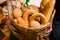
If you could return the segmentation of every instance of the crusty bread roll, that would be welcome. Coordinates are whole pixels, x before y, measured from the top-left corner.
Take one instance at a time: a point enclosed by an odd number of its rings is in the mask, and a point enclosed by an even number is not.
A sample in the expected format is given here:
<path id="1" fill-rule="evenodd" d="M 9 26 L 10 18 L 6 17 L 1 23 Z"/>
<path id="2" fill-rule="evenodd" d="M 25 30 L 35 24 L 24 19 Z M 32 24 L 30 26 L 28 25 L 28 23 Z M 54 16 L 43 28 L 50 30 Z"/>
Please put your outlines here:
<path id="1" fill-rule="evenodd" d="M 17 8 L 13 9 L 12 13 L 15 18 L 18 18 L 22 16 L 22 12 L 20 8 Z"/>
<path id="2" fill-rule="evenodd" d="M 35 21 L 31 21 L 30 24 L 30 28 L 33 29 L 39 29 L 41 26 L 39 22 Z"/>

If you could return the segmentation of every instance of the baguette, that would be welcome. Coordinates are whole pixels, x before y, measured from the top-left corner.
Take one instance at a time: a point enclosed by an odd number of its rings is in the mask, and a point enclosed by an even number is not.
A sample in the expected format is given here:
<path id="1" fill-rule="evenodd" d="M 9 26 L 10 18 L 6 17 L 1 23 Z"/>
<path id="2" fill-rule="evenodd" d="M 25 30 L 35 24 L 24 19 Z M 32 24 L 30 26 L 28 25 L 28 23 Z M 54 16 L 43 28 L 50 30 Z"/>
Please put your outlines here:
<path id="1" fill-rule="evenodd" d="M 40 7 L 40 11 L 43 11 L 44 7 L 48 4 L 50 0 L 42 0 Z"/>
<path id="2" fill-rule="evenodd" d="M 54 0 L 50 0 L 50 1 L 45 7 L 42 13 L 46 16 L 47 20 L 48 21 L 49 21 L 53 11 L 55 4 L 56 1 Z"/>

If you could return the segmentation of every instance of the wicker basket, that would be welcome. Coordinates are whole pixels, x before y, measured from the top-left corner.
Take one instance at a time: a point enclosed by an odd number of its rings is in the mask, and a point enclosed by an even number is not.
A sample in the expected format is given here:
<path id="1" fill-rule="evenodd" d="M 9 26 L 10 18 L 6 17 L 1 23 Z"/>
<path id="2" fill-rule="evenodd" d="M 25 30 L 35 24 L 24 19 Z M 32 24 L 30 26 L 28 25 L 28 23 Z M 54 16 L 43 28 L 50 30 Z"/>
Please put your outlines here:
<path id="1" fill-rule="evenodd" d="M 45 39 L 44 36 L 47 30 L 48 31 L 52 25 L 53 18 L 55 13 L 55 9 L 53 12 L 50 20 L 48 24 L 47 22 L 47 26 L 46 24 L 43 28 L 37 29 L 31 30 L 33 29 L 27 29 L 22 27 L 18 27 L 20 26 L 12 20 L 14 19 L 10 16 L 11 20 L 10 18 L 10 21 L 7 21 L 10 23 L 7 24 L 12 32 L 14 32 L 12 33 L 20 39 L 18 40 L 47 40 L 47 36 Z"/>
<path id="2" fill-rule="evenodd" d="M 45 39 L 44 36 L 46 32 L 47 31 L 51 28 L 53 19 L 55 12 L 55 10 L 54 10 L 51 16 L 49 23 L 47 23 L 44 27 L 37 29 L 29 29 L 19 26 L 15 21 L 14 23 L 14 19 L 9 13 L 9 18 L 10 18 L 7 22 L 7 24 L 10 29 L 15 36 L 19 38 L 19 40 L 47 40 L 47 36 Z"/>

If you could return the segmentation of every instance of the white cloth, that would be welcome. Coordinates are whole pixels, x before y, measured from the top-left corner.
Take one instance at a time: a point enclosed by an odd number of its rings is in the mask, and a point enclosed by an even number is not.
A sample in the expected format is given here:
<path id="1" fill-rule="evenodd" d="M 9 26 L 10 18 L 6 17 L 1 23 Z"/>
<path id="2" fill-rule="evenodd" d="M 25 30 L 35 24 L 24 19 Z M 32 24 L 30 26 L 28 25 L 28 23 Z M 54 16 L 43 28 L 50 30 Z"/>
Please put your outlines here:
<path id="1" fill-rule="evenodd" d="M 4 15 L 8 15 L 8 10 L 6 5 L 3 9 Z M 12 8 L 11 6 L 9 11 L 10 11 L 11 14 L 12 12 Z"/>
<path id="2" fill-rule="evenodd" d="M 22 3 L 25 3 L 27 1 L 25 0 L 19 0 L 21 4 Z"/>
<path id="3" fill-rule="evenodd" d="M 40 7 L 41 1 L 43 0 L 30 0 L 28 3 L 28 5 L 36 5 L 34 6 Z"/>
<path id="4" fill-rule="evenodd" d="M 28 5 L 36 5 L 34 6 L 40 7 L 40 5 L 42 0 L 29 0 Z M 25 0 L 20 0 L 20 3 L 25 3 L 27 1 Z"/>
<path id="5" fill-rule="evenodd" d="M 20 3 L 16 1 L 12 1 L 12 5 L 19 8 L 21 7 Z M 4 15 L 8 15 L 8 9 L 7 8 L 9 7 L 6 6 L 5 5 L 3 9 Z M 12 9 L 14 8 L 10 7 L 10 11 L 9 9 L 10 13 L 12 13 Z"/>
<path id="6" fill-rule="evenodd" d="M 41 1 L 43 0 L 29 0 L 28 5 L 34 5 L 38 7 L 40 7 Z M 25 3 L 27 1 L 25 0 L 19 0 L 20 3 Z"/>
<path id="7" fill-rule="evenodd" d="M 21 7 L 21 4 L 17 1 L 12 1 L 12 5 L 19 8 Z"/>
<path id="8" fill-rule="evenodd" d="M 41 1 L 43 0 L 30 0 L 28 3 L 28 5 L 34 5 L 38 7 L 40 7 Z M 21 4 L 20 3 L 16 1 L 12 1 L 12 5 L 20 8 L 21 6 Z M 3 9 L 4 15 L 8 15 L 8 12 L 7 7 L 6 5 Z M 12 8 L 11 6 L 10 11 L 12 14 Z M 22 1 L 24 0 L 21 1 L 24 2 L 26 0 Z"/>

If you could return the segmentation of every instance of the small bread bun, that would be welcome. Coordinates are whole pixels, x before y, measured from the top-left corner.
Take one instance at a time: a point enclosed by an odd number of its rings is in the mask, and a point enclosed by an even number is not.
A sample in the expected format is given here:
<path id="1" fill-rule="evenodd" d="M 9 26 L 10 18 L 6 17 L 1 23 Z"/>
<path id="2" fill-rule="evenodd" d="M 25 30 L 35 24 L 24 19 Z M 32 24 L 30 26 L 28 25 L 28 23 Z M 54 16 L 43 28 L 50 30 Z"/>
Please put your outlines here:
<path id="1" fill-rule="evenodd" d="M 31 21 L 30 24 L 31 29 L 39 29 L 41 26 L 39 22 L 35 21 Z"/>
<path id="2" fill-rule="evenodd" d="M 13 16 L 16 18 L 18 18 L 22 16 L 22 12 L 20 8 L 15 8 L 12 12 Z"/>

